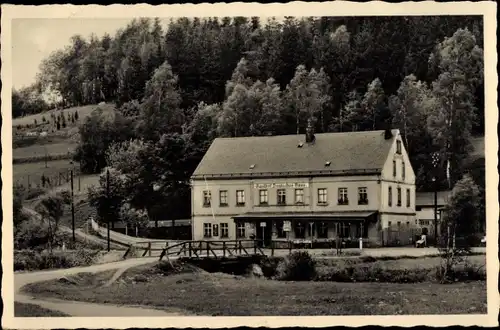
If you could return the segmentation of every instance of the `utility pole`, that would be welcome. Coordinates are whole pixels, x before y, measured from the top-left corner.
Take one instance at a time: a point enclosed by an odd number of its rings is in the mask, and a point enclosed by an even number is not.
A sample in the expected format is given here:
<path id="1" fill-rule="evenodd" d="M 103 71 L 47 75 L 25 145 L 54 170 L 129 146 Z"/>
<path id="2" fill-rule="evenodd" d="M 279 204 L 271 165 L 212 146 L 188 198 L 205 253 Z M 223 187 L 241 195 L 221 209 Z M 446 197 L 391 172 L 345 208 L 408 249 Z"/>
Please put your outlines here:
<path id="1" fill-rule="evenodd" d="M 74 243 L 76 242 L 75 233 L 75 219 L 74 200 L 74 185 L 73 174 L 73 170 L 70 170 L 71 184 L 71 204 L 72 222 L 72 238 Z"/>
<path id="2" fill-rule="evenodd" d="M 107 224 L 107 250 L 109 253 L 110 249 L 110 215 L 109 213 L 110 209 L 109 182 L 109 169 L 107 169 L 106 172 L 106 190 L 107 208 L 106 212 Z"/>

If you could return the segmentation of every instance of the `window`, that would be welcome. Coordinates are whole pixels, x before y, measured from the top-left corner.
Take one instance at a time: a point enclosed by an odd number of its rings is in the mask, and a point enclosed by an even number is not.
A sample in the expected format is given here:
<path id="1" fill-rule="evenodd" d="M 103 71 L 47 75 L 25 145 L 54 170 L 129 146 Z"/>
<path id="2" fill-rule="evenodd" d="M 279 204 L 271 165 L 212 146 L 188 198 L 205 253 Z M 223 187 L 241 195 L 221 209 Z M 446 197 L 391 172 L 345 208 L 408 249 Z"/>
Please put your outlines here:
<path id="1" fill-rule="evenodd" d="M 419 219 L 419 224 L 422 226 L 431 224 L 430 223 L 430 221 L 429 220 Z"/>
<path id="2" fill-rule="evenodd" d="M 305 224 L 300 221 L 297 221 L 295 227 L 295 237 L 298 238 L 305 238 Z"/>
<path id="3" fill-rule="evenodd" d="M 228 231 L 229 233 L 228 227 L 228 223 L 221 223 L 220 226 L 221 234 L 221 238 L 227 238 L 228 236 Z"/>
<path id="4" fill-rule="evenodd" d="M 286 238 L 286 232 L 282 229 L 284 229 L 284 221 L 279 221 L 276 223 L 277 227 L 277 234 L 278 238 Z"/>
<path id="5" fill-rule="evenodd" d="M 398 154 L 402 154 L 402 144 L 400 140 L 397 140 L 396 143 L 397 148 L 396 153 Z"/>
<path id="6" fill-rule="evenodd" d="M 390 228 L 392 226 L 392 222 L 390 221 L 388 221 L 388 227 Z"/>
<path id="7" fill-rule="evenodd" d="M 410 189 L 406 189 L 406 207 L 411 207 L 411 193 Z"/>
<path id="8" fill-rule="evenodd" d="M 211 191 L 207 190 L 203 191 L 203 206 L 206 207 L 210 207 L 211 203 Z"/>
<path id="9" fill-rule="evenodd" d="M 401 206 L 402 201 L 401 203 L 402 196 L 401 195 L 402 193 L 401 188 L 398 187 L 397 190 L 397 206 Z"/>
<path id="10" fill-rule="evenodd" d="M 367 188 L 365 187 L 361 187 L 359 188 L 358 189 L 358 205 L 367 205 L 368 203 Z"/>
<path id="11" fill-rule="evenodd" d="M 262 205 L 268 205 L 268 191 L 266 190 L 259 190 L 259 204 Z"/>
<path id="12" fill-rule="evenodd" d="M 212 224 L 210 223 L 204 223 L 204 237 L 208 238 L 212 237 Z"/>
<path id="13" fill-rule="evenodd" d="M 408 220 L 406 223 L 407 227 L 411 226 L 410 225 L 410 222 Z"/>
<path id="14" fill-rule="evenodd" d="M 401 169 L 402 171 L 402 178 L 404 181 L 405 177 L 405 163 L 403 160 Z"/>
<path id="15" fill-rule="evenodd" d="M 277 192 L 277 201 L 278 205 L 285 205 L 286 203 L 286 190 L 284 189 L 278 189 Z"/>
<path id="16" fill-rule="evenodd" d="M 304 190 L 302 189 L 295 189 L 295 203 L 298 204 L 303 204 L 304 202 Z"/>
<path id="17" fill-rule="evenodd" d="M 392 187 L 388 187 L 388 206 L 392 206 Z"/>
<path id="18" fill-rule="evenodd" d="M 393 160 L 393 177 L 396 177 L 397 176 L 396 161 L 397 160 Z"/>
<path id="19" fill-rule="evenodd" d="M 227 201 L 228 195 L 228 194 L 227 190 L 221 190 L 219 193 L 220 206 L 227 206 L 228 204 L 228 199 Z"/>
<path id="20" fill-rule="evenodd" d="M 420 206 L 416 206 L 416 211 L 421 211 L 422 209 L 422 207 Z"/>
<path id="21" fill-rule="evenodd" d="M 237 238 L 244 238 L 246 237 L 245 232 L 245 224 L 243 223 L 238 223 L 237 226 L 237 230 L 236 234 Z"/>
<path id="22" fill-rule="evenodd" d="M 398 228 L 401 227 L 401 221 L 398 221 L 397 224 Z"/>
<path id="23" fill-rule="evenodd" d="M 318 238 L 327 238 L 328 236 L 328 226 L 326 222 L 320 222 L 318 228 Z"/>
<path id="24" fill-rule="evenodd" d="M 214 224 L 213 227 L 213 235 L 214 237 L 218 237 L 219 235 L 219 226 L 218 224 Z"/>
<path id="25" fill-rule="evenodd" d="M 245 194 L 243 190 L 237 190 L 236 193 L 237 202 L 236 205 L 239 206 L 244 206 L 245 204 Z"/>
<path id="26" fill-rule="evenodd" d="M 327 189 L 325 188 L 319 188 L 318 191 L 318 204 L 327 204 Z"/>
<path id="27" fill-rule="evenodd" d="M 347 188 L 339 188 L 338 191 L 338 204 L 341 205 L 347 205 L 348 203 L 348 199 Z"/>

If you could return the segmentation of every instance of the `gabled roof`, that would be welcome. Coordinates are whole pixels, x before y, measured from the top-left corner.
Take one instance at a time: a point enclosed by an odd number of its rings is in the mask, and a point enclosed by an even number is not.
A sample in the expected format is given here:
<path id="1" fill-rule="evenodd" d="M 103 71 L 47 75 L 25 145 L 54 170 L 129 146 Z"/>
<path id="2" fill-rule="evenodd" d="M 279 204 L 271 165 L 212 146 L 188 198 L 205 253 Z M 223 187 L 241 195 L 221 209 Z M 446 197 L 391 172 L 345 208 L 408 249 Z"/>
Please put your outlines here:
<path id="1" fill-rule="evenodd" d="M 417 192 L 416 195 L 416 206 L 434 206 L 434 201 L 435 193 L 433 192 Z M 451 191 L 438 191 L 437 194 L 437 205 L 440 206 L 446 205 L 446 204 L 451 193 Z"/>
<path id="2" fill-rule="evenodd" d="M 305 135 L 292 135 L 228 138 L 219 138 L 215 139 L 193 174 L 192 178 L 229 177 L 252 177 L 267 176 L 345 174 L 376 173 L 381 173 L 391 147 L 395 138 L 400 132 L 394 128 L 391 139 L 385 140 L 383 130 L 373 131 L 334 133 L 323 133 L 315 134 L 315 141 L 311 144 L 305 143 Z M 326 162 L 331 162 L 327 167 Z"/>

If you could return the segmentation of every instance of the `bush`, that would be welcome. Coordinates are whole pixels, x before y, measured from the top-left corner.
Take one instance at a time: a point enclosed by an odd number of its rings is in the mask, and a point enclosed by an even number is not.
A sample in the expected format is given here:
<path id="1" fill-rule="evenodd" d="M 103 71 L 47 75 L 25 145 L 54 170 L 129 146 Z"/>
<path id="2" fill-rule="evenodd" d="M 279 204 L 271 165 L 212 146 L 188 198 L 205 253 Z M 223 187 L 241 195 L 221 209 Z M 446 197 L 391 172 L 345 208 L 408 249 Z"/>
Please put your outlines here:
<path id="1" fill-rule="evenodd" d="M 27 189 L 25 199 L 28 200 L 34 199 L 46 193 L 46 190 L 42 188 L 37 187 L 35 188 L 31 188 Z"/>
<path id="2" fill-rule="evenodd" d="M 14 256 L 14 271 L 18 271 L 22 270 L 27 271 L 63 268 L 68 268 L 91 265 L 95 260 L 98 255 L 99 251 L 86 249 L 79 249 L 75 251 L 54 251 L 52 255 L 47 251 L 40 252 L 29 250 L 15 251 Z"/>
<path id="3" fill-rule="evenodd" d="M 349 282 L 377 282 L 400 283 L 414 283 L 423 282 L 429 280 L 429 276 L 430 270 L 418 268 L 414 269 L 389 269 L 382 267 L 379 263 L 375 262 L 368 266 L 364 266 L 348 265 L 345 267 L 334 268 L 325 273 L 318 276 L 317 281 L 324 281 Z"/>
<path id="4" fill-rule="evenodd" d="M 444 278 L 444 267 L 440 265 L 435 270 L 435 279 L 442 283 L 464 282 L 471 281 L 482 281 L 486 280 L 486 269 L 482 266 L 478 267 L 467 263 L 461 267 L 455 267 L 450 270 L 446 273 L 446 278 Z"/>
<path id="5" fill-rule="evenodd" d="M 270 278 L 274 278 L 277 274 L 277 270 L 279 263 L 283 261 L 283 258 L 275 257 L 273 257 L 269 258 L 261 259 L 260 266 L 265 277 Z"/>
<path id="6" fill-rule="evenodd" d="M 309 253 L 300 251 L 301 252 L 295 252 L 285 258 L 278 263 L 277 270 L 277 279 L 281 280 L 296 281 L 310 281 L 316 277 L 316 264 L 315 260 L 311 257 Z"/>

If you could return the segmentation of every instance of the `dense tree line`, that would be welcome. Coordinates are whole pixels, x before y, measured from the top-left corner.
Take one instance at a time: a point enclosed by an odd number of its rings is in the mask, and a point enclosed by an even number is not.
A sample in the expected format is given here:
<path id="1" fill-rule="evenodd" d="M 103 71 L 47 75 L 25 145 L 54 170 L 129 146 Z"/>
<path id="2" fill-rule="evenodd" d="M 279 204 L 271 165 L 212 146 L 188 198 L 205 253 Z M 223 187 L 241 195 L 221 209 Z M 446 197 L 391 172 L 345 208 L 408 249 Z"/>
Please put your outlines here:
<path id="1" fill-rule="evenodd" d="M 49 109 L 49 105 L 41 96 L 35 85 L 34 85 L 23 88 L 12 90 L 12 116 L 13 118 L 39 113 L 45 111 Z"/>
<path id="2" fill-rule="evenodd" d="M 56 90 L 66 106 L 114 101 L 119 109 L 114 118 L 103 121 L 99 113 L 87 119 L 81 127 L 81 142 L 77 156 L 86 172 L 98 172 L 106 166 L 112 167 L 119 197 L 114 213 L 118 216 L 123 209 L 144 210 L 152 217 L 165 216 L 164 209 L 170 210 L 169 217 L 189 215 L 189 177 L 213 139 L 218 136 L 242 136 L 303 133 L 308 118 L 313 118 L 318 132 L 350 131 L 382 129 L 392 126 L 400 129 L 417 175 L 418 189 L 432 189 L 431 176 L 437 176 L 441 188 L 452 187 L 467 169 L 465 161 L 470 150 L 469 136 L 484 132 L 482 22 L 481 17 L 431 17 L 370 17 L 286 18 L 282 21 L 271 19 L 264 23 L 257 18 L 225 18 L 193 19 L 181 18 L 170 22 L 165 30 L 158 19 L 137 19 L 114 35 L 86 40 L 79 36 L 72 37 L 70 46 L 53 54 L 42 63 L 38 84 L 42 89 Z M 107 197 L 103 185 L 91 194 L 93 201 L 105 201 Z M 432 152 L 440 152 L 438 171 L 433 170 Z"/>

